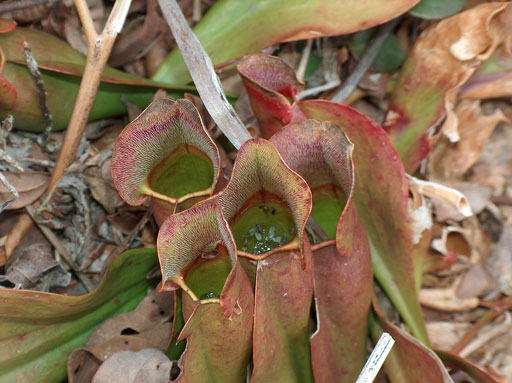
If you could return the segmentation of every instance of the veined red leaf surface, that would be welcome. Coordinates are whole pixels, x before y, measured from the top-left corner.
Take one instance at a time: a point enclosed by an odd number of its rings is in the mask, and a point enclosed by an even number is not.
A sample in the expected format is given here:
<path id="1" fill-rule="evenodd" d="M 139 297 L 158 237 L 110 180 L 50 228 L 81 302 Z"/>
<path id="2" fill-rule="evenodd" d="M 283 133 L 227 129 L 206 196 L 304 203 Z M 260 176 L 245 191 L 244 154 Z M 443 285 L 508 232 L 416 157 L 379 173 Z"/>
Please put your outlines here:
<path id="1" fill-rule="evenodd" d="M 114 183 L 122 198 L 131 205 L 141 205 L 149 196 L 167 202 L 175 206 L 190 198 L 211 196 L 220 174 L 220 159 L 218 149 L 202 124 L 201 117 L 193 104 L 187 100 L 160 99 L 154 102 L 122 131 L 115 143 L 112 156 L 112 175 Z"/>
<path id="2" fill-rule="evenodd" d="M 319 383 L 336 381 L 351 382 L 356 380 L 366 360 L 367 321 L 372 295 L 373 278 L 368 240 L 354 203 L 354 176 L 358 178 L 351 159 L 353 147 L 339 127 L 331 123 L 309 120 L 289 125 L 273 136 L 271 140 L 278 149 L 289 166 L 303 176 L 312 190 L 313 200 L 312 217 L 328 237 L 324 239 L 313 237 L 313 279 L 316 315 L 316 330 L 311 338 L 311 357 L 315 381 Z"/>
<path id="3" fill-rule="evenodd" d="M 427 344 L 428 341 L 419 304 L 416 293 L 413 258 L 412 237 L 408 206 L 408 196 L 409 192 L 404 168 L 399 156 L 386 132 L 377 124 L 359 112 L 345 105 L 328 101 L 317 100 L 298 101 L 290 105 L 292 118 L 292 122 L 314 119 L 320 122 L 329 122 L 340 127 L 354 145 L 352 159 L 358 175 L 355 179 L 354 201 L 372 245 L 372 258 L 374 274 L 391 298 L 415 336 Z M 276 91 L 268 89 L 264 92 L 258 92 L 265 102 L 272 103 Z M 263 123 L 269 118 L 256 112 L 256 118 Z M 281 65 L 279 70 L 290 71 L 289 67 Z M 257 78 L 262 78 L 264 74 L 259 74 Z M 288 78 L 291 74 L 281 75 Z"/>

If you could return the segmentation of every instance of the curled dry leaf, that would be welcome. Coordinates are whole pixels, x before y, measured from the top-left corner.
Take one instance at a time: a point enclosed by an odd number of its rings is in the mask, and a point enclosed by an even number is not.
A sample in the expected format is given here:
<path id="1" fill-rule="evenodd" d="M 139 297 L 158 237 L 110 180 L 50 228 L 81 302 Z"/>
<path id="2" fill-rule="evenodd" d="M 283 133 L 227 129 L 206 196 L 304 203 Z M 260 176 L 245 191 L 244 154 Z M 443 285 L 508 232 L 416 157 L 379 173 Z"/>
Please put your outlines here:
<path id="1" fill-rule="evenodd" d="M 471 310 L 475 308 L 479 305 L 479 299 L 475 297 L 463 298 L 458 297 L 456 293 L 457 283 L 455 285 L 446 289 L 437 288 L 427 289 L 421 289 L 419 295 L 419 301 L 423 306 L 442 311 L 453 312 L 458 312 Z"/>
<path id="2" fill-rule="evenodd" d="M 68 359 L 67 370 L 67 377 L 69 383 L 78 383 L 91 382 L 91 381 L 101 364 L 101 361 L 97 359 L 94 355 L 87 350 L 82 348 L 78 348 L 72 352 Z"/>
<path id="3" fill-rule="evenodd" d="M 470 206 L 467 200 L 463 194 L 457 190 L 438 183 L 421 180 L 411 176 L 407 176 L 410 188 L 414 189 L 419 193 L 423 195 L 450 205 L 458 210 L 463 216 L 468 217 L 473 214 Z"/>
<path id="4" fill-rule="evenodd" d="M 5 172 L 4 175 L 19 193 L 20 197 L 15 200 L 12 204 L 7 207 L 7 209 L 17 209 L 22 208 L 30 204 L 40 197 L 45 190 L 50 176 L 46 173 L 40 172 Z M 4 185 L 0 183 L 0 206 L 4 202 L 12 198 L 12 194 Z"/>
<path id="5" fill-rule="evenodd" d="M 471 247 L 466 236 L 466 232 L 461 228 L 453 226 L 447 226 L 443 228 L 441 237 L 433 240 L 432 243 L 432 248 L 437 251 L 444 255 L 448 255 L 449 252 L 452 252 L 458 255 L 467 257 L 469 259 L 471 255 Z"/>
<path id="6" fill-rule="evenodd" d="M 137 383 L 168 383 L 171 369 L 172 363 L 162 351 L 149 348 L 138 352 L 126 351 L 117 352 L 104 362 L 97 371 L 92 381 L 94 383 L 109 383 L 114 382 Z"/>
<path id="7" fill-rule="evenodd" d="M 450 350 L 469 329 L 471 327 L 471 323 L 467 322 L 460 322 L 450 321 L 448 322 L 440 321 L 430 322 L 426 323 L 427 331 L 433 348 L 441 350 Z"/>
<path id="8" fill-rule="evenodd" d="M 483 149 L 485 143 L 499 122 L 510 122 L 501 110 L 497 109 L 492 115 L 483 115 L 480 106 L 480 101 L 463 100 L 457 106 L 454 112 L 459 122 L 458 129 L 460 137 L 459 142 L 453 143 L 448 139 L 442 137 L 431 154 L 429 162 L 429 168 L 430 172 L 438 177 L 445 178 L 449 178 L 460 177 L 469 170 L 474 163 L 478 160 Z"/>
<path id="9" fill-rule="evenodd" d="M 408 171 L 413 172 L 427 155 L 433 143 L 438 138 L 440 130 L 453 142 L 457 142 L 459 138 L 457 115 L 452 110 L 459 90 L 484 61 L 492 54 L 500 43 L 507 42 L 512 33 L 512 5 L 506 2 L 486 3 L 455 15 L 432 26 L 419 37 L 403 68 L 383 125 L 392 137 Z M 447 117 L 441 129 L 436 129 L 445 116 Z"/>
<path id="10" fill-rule="evenodd" d="M 129 312 L 118 315 L 101 324 L 90 337 L 86 343 L 86 345 L 92 354 L 97 358 L 102 361 L 107 359 L 116 352 L 129 350 L 132 351 L 139 351 L 146 348 L 155 348 L 165 352 L 171 338 L 171 325 L 170 321 L 173 311 L 173 293 L 167 292 L 158 292 L 155 290 L 142 300 L 142 301 L 134 311 Z"/>
<path id="11" fill-rule="evenodd" d="M 497 246 L 489 258 L 486 263 L 486 267 L 497 284 L 497 288 L 498 292 L 508 295 L 512 295 L 512 228 L 508 225 L 504 230 L 499 242 L 498 242 Z"/>

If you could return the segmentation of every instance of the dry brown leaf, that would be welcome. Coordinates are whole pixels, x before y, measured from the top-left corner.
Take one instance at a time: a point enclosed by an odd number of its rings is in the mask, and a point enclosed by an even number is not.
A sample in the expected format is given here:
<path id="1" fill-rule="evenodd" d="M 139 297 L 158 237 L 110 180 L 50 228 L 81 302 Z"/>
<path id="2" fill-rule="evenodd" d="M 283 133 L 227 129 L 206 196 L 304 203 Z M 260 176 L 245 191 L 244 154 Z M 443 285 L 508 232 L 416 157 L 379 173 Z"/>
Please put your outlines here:
<path id="1" fill-rule="evenodd" d="M 146 71 L 149 77 L 153 76 L 165 58 L 170 53 L 169 44 L 165 40 L 165 36 L 161 36 L 155 40 L 150 50 L 146 53 L 145 59 Z"/>
<path id="2" fill-rule="evenodd" d="M 471 324 L 467 322 L 461 322 L 461 323 L 452 321 L 448 322 L 441 322 L 438 321 L 434 322 L 426 323 L 426 329 L 430 339 L 432 348 L 447 351 L 449 351 L 468 330 L 471 326 Z"/>
<path id="3" fill-rule="evenodd" d="M 466 232 L 462 228 L 449 226 L 443 228 L 442 235 L 441 237 L 433 240 L 431 245 L 433 249 L 439 252 L 444 255 L 446 255 L 451 252 L 458 256 L 463 256 L 469 259 L 471 258 L 471 246 L 466 236 Z"/>
<path id="4" fill-rule="evenodd" d="M 486 263 L 486 268 L 496 282 L 498 292 L 511 296 L 512 294 L 512 226 L 506 226 L 496 247 L 489 258 Z"/>
<path id="5" fill-rule="evenodd" d="M 78 348 L 73 351 L 68 358 L 67 367 L 67 375 L 69 383 L 90 383 L 101 363 L 94 355 L 87 350 L 82 348 Z"/>
<path id="6" fill-rule="evenodd" d="M 160 292 L 154 291 L 145 298 L 134 311 L 121 314 L 108 320 L 98 327 L 90 337 L 86 343 L 89 351 L 102 361 L 119 351 L 125 350 L 138 351 L 147 348 L 155 348 L 166 351 L 171 337 L 172 326 L 170 321 L 173 314 L 173 292 Z"/>
<path id="7" fill-rule="evenodd" d="M 474 214 L 479 214 L 490 204 L 492 189 L 488 186 L 475 183 L 471 182 L 458 182 L 453 186 L 458 190 L 465 195 Z"/>
<path id="8" fill-rule="evenodd" d="M 454 23 L 445 23 L 442 29 L 442 21 L 438 26 L 438 42 L 441 46 L 430 47 L 437 49 L 447 49 L 444 56 L 447 61 L 440 64 L 445 68 L 448 78 L 458 78 L 453 87 L 446 92 L 445 105 L 447 116 L 442 128 L 443 133 L 453 142 L 457 141 L 459 137 L 458 128 L 459 124 L 457 115 L 453 110 L 458 91 L 463 84 L 465 84 L 481 63 L 491 56 L 498 46 L 504 41 L 508 45 L 512 30 L 512 6 L 507 2 L 493 2 L 478 6 L 449 19 Z"/>
<path id="9" fill-rule="evenodd" d="M 489 2 L 472 8 L 441 21 L 429 28 L 418 38 L 401 74 L 400 86 L 401 92 L 397 92 L 397 105 L 391 106 L 383 125 L 400 134 L 404 124 L 403 120 L 414 118 L 421 121 L 426 119 L 425 134 L 429 134 L 428 141 L 435 141 L 439 135 L 433 133 L 441 131 L 453 142 L 457 142 L 459 138 L 457 117 L 453 109 L 460 87 L 465 84 L 480 66 L 496 49 L 502 43 L 508 44 L 512 31 L 512 5 L 508 2 Z M 431 105 L 432 99 L 436 99 L 441 94 L 444 112 Z M 446 114 L 446 119 L 441 129 L 436 129 L 438 124 Z M 426 103 L 422 108 L 417 106 L 422 100 Z M 409 109 L 407 116 L 403 115 L 403 108 Z"/>
<path id="10" fill-rule="evenodd" d="M 510 70 L 512 62 L 512 47 L 505 44 L 493 54 L 477 73 L 460 89 L 459 98 L 468 99 L 510 98 L 512 95 L 512 71 Z"/>
<path id="11" fill-rule="evenodd" d="M 459 298 L 456 294 L 457 283 L 455 285 L 446 289 L 437 288 L 427 289 L 421 289 L 419 293 L 419 300 L 421 305 L 427 307 L 442 311 L 452 312 L 467 311 L 476 308 L 479 304 L 479 299 L 474 297 L 466 298 Z"/>
<path id="12" fill-rule="evenodd" d="M 462 100 L 455 109 L 455 113 L 459 122 L 458 127 L 460 138 L 458 142 L 452 143 L 449 139 L 443 138 L 438 142 L 430 156 L 429 165 L 430 172 L 438 177 L 447 179 L 452 178 L 459 178 L 471 168 L 476 162 L 481 154 L 485 144 L 499 122 L 510 122 L 499 108 L 491 115 L 483 115 L 480 106 L 480 101 Z"/>
<path id="13" fill-rule="evenodd" d="M 92 380 L 92 383 L 110 383 L 114 382 L 133 383 L 168 383 L 169 381 L 172 363 L 162 351 L 148 348 L 138 352 L 126 351 L 118 352 L 114 354 L 101 365 Z"/>
<path id="14" fill-rule="evenodd" d="M 12 204 L 6 208 L 9 210 L 22 208 L 30 204 L 40 197 L 46 189 L 49 179 L 49 174 L 42 172 L 5 172 L 4 175 L 19 193 L 20 197 L 15 200 Z M 12 194 L 4 185 L 0 183 L 0 205 L 4 202 L 12 198 Z"/>
<path id="15" fill-rule="evenodd" d="M 33 286 L 38 283 L 45 273 L 58 266 L 58 262 L 53 258 L 51 245 L 46 241 L 42 241 L 23 246 L 19 246 L 9 260 L 6 266 L 6 278 L 12 283 L 20 286 L 25 289 Z"/>
<path id="16" fill-rule="evenodd" d="M 123 30 L 116 42 L 109 58 L 109 64 L 114 67 L 121 66 L 134 61 L 144 56 L 152 47 L 158 37 L 168 28 L 163 18 L 159 14 L 157 0 L 148 0 L 146 3 L 146 15 L 143 24 L 136 19 L 131 21 Z"/>
<path id="17" fill-rule="evenodd" d="M 471 216 L 473 214 L 470 206 L 465 196 L 459 191 L 451 187 L 434 182 L 422 180 L 411 176 L 407 175 L 408 184 L 410 189 L 422 195 L 431 198 L 432 202 L 438 201 L 448 205 L 457 210 L 462 216 L 467 217 Z"/>
<path id="18" fill-rule="evenodd" d="M 456 292 L 457 296 L 461 298 L 481 297 L 491 292 L 495 285 L 494 281 L 486 270 L 481 262 L 477 262 L 464 274 Z"/>
<path id="19" fill-rule="evenodd" d="M 94 199 L 101 204 L 108 213 L 114 213 L 117 208 L 123 204 L 123 202 L 113 183 L 110 168 L 111 161 L 109 159 L 103 163 L 101 167 L 95 166 L 86 169 L 84 177 L 88 185 Z"/>

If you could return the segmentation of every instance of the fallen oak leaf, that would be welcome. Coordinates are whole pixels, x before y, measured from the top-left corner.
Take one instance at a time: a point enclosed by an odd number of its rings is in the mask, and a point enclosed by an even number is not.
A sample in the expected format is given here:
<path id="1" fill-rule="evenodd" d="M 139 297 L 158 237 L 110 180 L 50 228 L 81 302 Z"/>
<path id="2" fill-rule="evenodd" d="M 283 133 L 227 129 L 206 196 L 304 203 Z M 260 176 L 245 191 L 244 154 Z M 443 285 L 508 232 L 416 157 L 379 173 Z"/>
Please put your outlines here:
<path id="1" fill-rule="evenodd" d="M 120 314 L 106 321 L 99 326 L 90 337 L 86 343 L 86 345 L 92 354 L 102 361 L 107 359 L 116 352 L 123 351 L 139 351 L 146 348 L 155 348 L 166 352 L 171 336 L 171 324 L 170 320 L 173 313 L 173 292 L 159 292 L 155 290 L 142 300 L 135 310 L 125 313 Z"/>
<path id="2" fill-rule="evenodd" d="M 447 139 L 443 137 L 436 145 L 430 156 L 428 167 L 430 172 L 438 177 L 445 179 L 459 178 L 463 176 L 479 158 L 485 144 L 497 125 L 501 122 L 511 123 L 499 108 L 492 115 L 483 115 L 480 106 L 480 101 L 468 100 L 462 100 L 456 107 L 454 111 L 459 122 L 459 129 L 460 139 L 457 143 L 452 143 Z"/>
<path id="3" fill-rule="evenodd" d="M 19 193 L 19 198 L 15 199 L 13 203 L 9 205 L 6 209 L 9 210 L 22 208 L 29 205 L 40 197 L 46 189 L 50 177 L 47 173 L 41 172 L 4 172 L 3 174 Z M 12 194 L 4 185 L 0 183 L 0 205 L 12 198 Z"/>
<path id="4" fill-rule="evenodd" d="M 113 355 L 102 364 L 94 376 L 92 382 L 97 383 L 108 383 L 116 381 L 128 383 L 165 383 L 169 382 L 170 371 L 172 366 L 172 362 L 168 358 L 162 351 L 155 349 L 148 348 L 137 352 L 127 351 L 118 352 Z"/>
<path id="5" fill-rule="evenodd" d="M 77 347 L 81 347 L 88 336 L 106 318 L 131 309 L 146 296 L 148 287 L 155 284 L 145 276 L 158 264 L 156 253 L 153 249 L 136 249 L 125 252 L 115 259 L 109 267 L 102 283 L 92 293 L 81 296 L 68 296 L 25 290 L 0 289 L 0 340 L 3 346 L 0 352 L 0 375 L 3 382 L 30 382 L 37 381 L 42 383 L 60 381 L 64 379 L 66 374 L 65 362 L 70 352 Z"/>

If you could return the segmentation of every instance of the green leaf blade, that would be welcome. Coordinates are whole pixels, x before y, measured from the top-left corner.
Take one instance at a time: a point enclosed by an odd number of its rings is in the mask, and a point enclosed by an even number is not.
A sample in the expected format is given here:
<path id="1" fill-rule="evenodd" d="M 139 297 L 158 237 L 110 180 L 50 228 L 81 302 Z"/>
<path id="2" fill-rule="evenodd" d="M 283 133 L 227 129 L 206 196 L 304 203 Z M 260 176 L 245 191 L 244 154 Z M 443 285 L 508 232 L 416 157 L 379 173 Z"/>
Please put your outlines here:
<path id="1" fill-rule="evenodd" d="M 70 352 L 83 345 L 87 338 L 101 322 L 119 313 L 134 309 L 146 294 L 147 288 L 154 283 L 146 279 L 146 275 L 158 264 L 155 249 L 139 249 L 125 252 L 111 264 L 103 281 L 97 289 L 87 295 L 76 297 L 20 290 L 0 290 L 0 343 L 2 347 L 0 354 L 0 377 L 3 382 L 52 382 L 62 379 L 66 376 L 66 361 Z"/>
<path id="2" fill-rule="evenodd" d="M 257 52 L 268 46 L 282 42 L 324 36 L 328 36 L 351 33 L 385 22 L 405 12 L 416 4 L 419 0 L 391 0 L 384 3 L 378 0 L 372 0 L 363 2 L 335 0 L 331 1 L 313 0 L 308 1 L 292 0 L 277 3 L 272 0 L 248 1 L 224 0 L 216 3 L 194 29 L 196 35 L 211 58 L 214 65 L 230 61 L 248 54 Z M 164 61 L 153 77 L 154 80 L 170 83 L 183 84 L 190 80 L 182 57 L 178 50 L 174 50 Z"/>
<path id="3" fill-rule="evenodd" d="M 422 0 L 421 2 L 412 8 L 409 12 L 412 15 L 421 18 L 431 20 L 435 20 L 444 18 L 455 14 L 461 10 L 464 6 L 468 0 Z"/>

